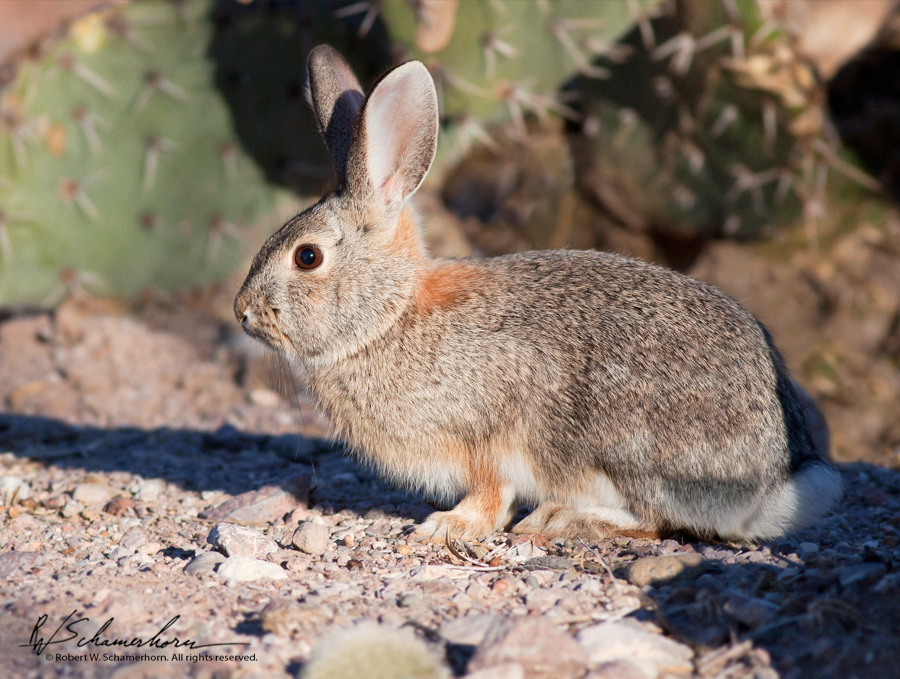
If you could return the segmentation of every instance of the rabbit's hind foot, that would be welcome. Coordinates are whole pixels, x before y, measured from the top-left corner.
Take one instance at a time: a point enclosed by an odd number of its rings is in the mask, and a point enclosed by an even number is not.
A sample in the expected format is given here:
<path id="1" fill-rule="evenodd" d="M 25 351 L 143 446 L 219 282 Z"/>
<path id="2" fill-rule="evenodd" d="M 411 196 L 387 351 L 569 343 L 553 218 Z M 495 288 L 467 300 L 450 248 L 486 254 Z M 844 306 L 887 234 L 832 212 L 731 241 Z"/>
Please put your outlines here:
<path id="1" fill-rule="evenodd" d="M 629 513 L 619 510 L 586 510 L 551 501 L 544 501 L 534 511 L 513 527 L 512 532 L 516 534 L 539 534 L 549 539 L 579 537 L 596 540 L 619 536 L 659 539 L 667 536 L 667 532 L 641 521 Z"/>
<path id="2" fill-rule="evenodd" d="M 442 542 L 447 539 L 462 538 L 482 538 L 506 527 L 510 522 L 517 507 L 514 501 L 514 494 L 511 488 L 501 487 L 482 488 L 469 494 L 451 511 L 433 513 L 416 529 L 416 533 L 437 542 Z"/>

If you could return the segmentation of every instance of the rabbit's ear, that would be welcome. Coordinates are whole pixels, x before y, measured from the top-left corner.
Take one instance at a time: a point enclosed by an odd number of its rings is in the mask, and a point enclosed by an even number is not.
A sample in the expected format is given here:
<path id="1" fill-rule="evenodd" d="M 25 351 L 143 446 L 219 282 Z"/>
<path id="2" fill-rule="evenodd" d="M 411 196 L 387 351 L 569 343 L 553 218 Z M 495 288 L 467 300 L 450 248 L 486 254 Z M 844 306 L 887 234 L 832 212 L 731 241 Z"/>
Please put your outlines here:
<path id="1" fill-rule="evenodd" d="M 397 209 L 416 191 L 426 175 L 435 157 L 439 125 L 437 96 L 431 74 L 421 62 L 411 61 L 395 68 L 380 80 L 364 103 L 358 124 L 348 172 L 350 186 L 368 185 L 387 208 Z"/>
<path id="2" fill-rule="evenodd" d="M 341 184 L 346 181 L 347 161 L 350 152 L 357 115 L 364 99 L 362 89 L 350 66 L 338 52 L 329 46 L 321 45 L 314 48 L 308 55 L 308 70 L 309 98 Z"/>

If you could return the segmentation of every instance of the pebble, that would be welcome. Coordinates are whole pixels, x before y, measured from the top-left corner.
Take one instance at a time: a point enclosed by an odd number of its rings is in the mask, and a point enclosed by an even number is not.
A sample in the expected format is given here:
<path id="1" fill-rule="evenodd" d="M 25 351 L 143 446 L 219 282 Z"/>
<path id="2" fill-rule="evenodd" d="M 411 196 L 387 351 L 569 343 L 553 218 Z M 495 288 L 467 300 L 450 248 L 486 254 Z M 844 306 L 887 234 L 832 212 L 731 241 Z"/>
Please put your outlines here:
<path id="1" fill-rule="evenodd" d="M 232 524 L 220 523 L 213 527 L 208 534 L 207 543 L 214 546 L 227 557 L 237 556 L 262 558 L 271 553 L 277 552 L 279 548 L 274 540 L 251 528 Z"/>
<path id="2" fill-rule="evenodd" d="M 779 606 L 771 602 L 754 597 L 748 597 L 736 592 L 723 605 L 724 611 L 734 619 L 752 629 L 763 625 L 771 621 L 779 611 Z"/>
<path id="3" fill-rule="evenodd" d="M 45 561 L 45 557 L 41 553 L 37 552 L 12 551 L 0 554 L 0 579 L 5 580 L 29 571 L 34 568 L 42 565 Z"/>
<path id="4" fill-rule="evenodd" d="M 161 479 L 147 479 L 142 482 L 135 496 L 138 500 L 149 503 L 158 501 L 166 486 L 165 482 Z"/>
<path id="5" fill-rule="evenodd" d="M 638 587 L 643 587 L 648 585 L 655 586 L 667 583 L 680 578 L 687 578 L 692 579 L 698 577 L 706 570 L 707 562 L 703 557 L 695 553 L 667 556 L 649 556 L 638 559 L 627 567 L 626 578 L 628 582 Z"/>
<path id="6" fill-rule="evenodd" d="M 526 679 L 525 671 L 521 664 L 517 663 L 506 663 L 480 670 L 465 675 L 465 679 Z"/>
<path id="7" fill-rule="evenodd" d="M 842 587 L 846 587 L 852 584 L 866 581 L 880 579 L 887 571 L 885 564 L 872 562 L 849 566 L 846 566 L 840 570 L 840 583 Z"/>
<path id="8" fill-rule="evenodd" d="M 43 529 L 44 525 L 29 514 L 21 514 L 10 521 L 6 528 L 11 534 L 23 533 L 27 531 L 37 532 Z"/>
<path id="9" fill-rule="evenodd" d="M 547 552 L 530 541 L 525 541 L 510 548 L 504 553 L 503 558 L 508 561 L 515 563 L 523 563 L 533 559 L 546 556 Z"/>
<path id="10" fill-rule="evenodd" d="M 102 511 L 115 516 L 119 516 L 125 514 L 127 510 L 136 506 L 136 502 L 132 498 L 123 496 L 118 496 L 107 502 Z"/>
<path id="11" fill-rule="evenodd" d="M 399 607 L 406 608 L 410 608 L 416 605 L 420 598 L 419 594 L 415 592 L 404 592 L 399 595 L 397 603 Z"/>
<path id="12" fill-rule="evenodd" d="M 300 604 L 296 601 L 284 599 L 275 599 L 265 606 L 260 615 L 263 630 L 279 636 L 290 637 L 311 632 L 317 628 L 329 624 L 332 619 L 331 610 L 326 606 L 314 606 L 307 604 Z"/>
<path id="13" fill-rule="evenodd" d="M 328 549 L 330 545 L 330 532 L 328 527 L 311 522 L 304 522 L 295 530 L 292 539 L 292 546 L 302 552 L 313 555 L 323 555 Z"/>
<path id="14" fill-rule="evenodd" d="M 482 643 L 489 630 L 502 622 L 503 618 L 493 615 L 484 614 L 480 615 L 471 615 L 450 620 L 442 625 L 439 631 L 441 636 L 450 643 L 461 645 L 477 646 Z"/>
<path id="15" fill-rule="evenodd" d="M 234 556 L 226 559 L 221 563 L 217 571 L 218 576 L 224 580 L 232 580 L 238 582 L 245 582 L 266 579 L 280 580 L 289 578 L 287 573 L 277 564 L 250 557 Z"/>
<path id="16" fill-rule="evenodd" d="M 135 528 L 131 528 L 122 538 L 119 542 L 120 546 L 137 549 L 148 543 L 146 534 L 142 530 Z"/>
<path id="17" fill-rule="evenodd" d="M 298 508 L 307 508 L 311 486 L 311 475 L 304 473 L 290 478 L 278 485 L 265 486 L 257 490 L 240 494 L 216 506 L 200 512 L 200 518 L 218 522 L 228 519 L 245 523 L 261 524 L 275 521 Z"/>
<path id="18" fill-rule="evenodd" d="M 655 671 L 646 667 L 628 660 L 617 660 L 610 662 L 601 664 L 586 675 L 583 679 L 654 679 L 659 675 Z"/>
<path id="19" fill-rule="evenodd" d="M 61 511 L 62 518 L 71 518 L 79 514 L 85 510 L 85 505 L 74 499 L 69 499 Z"/>
<path id="20" fill-rule="evenodd" d="M 520 564 L 523 569 L 530 570 L 542 570 L 567 571 L 573 568 L 573 564 L 570 560 L 563 557 L 548 555 L 529 559 Z"/>
<path id="21" fill-rule="evenodd" d="M 29 485 L 19 477 L 12 475 L 0 476 L 0 494 L 5 498 L 11 498 L 14 491 L 17 500 L 23 500 L 31 496 L 31 491 Z"/>
<path id="22" fill-rule="evenodd" d="M 90 483 L 81 483 L 75 487 L 72 494 L 72 498 L 86 506 L 98 504 L 104 504 L 111 500 L 113 496 L 113 491 L 109 488 L 102 485 Z"/>
<path id="23" fill-rule="evenodd" d="M 809 542 L 801 542 L 799 545 L 799 550 L 805 554 L 810 554 L 815 553 L 819 551 L 819 545 L 815 543 Z"/>
<path id="24" fill-rule="evenodd" d="M 199 575 L 209 572 L 213 572 L 217 566 L 227 559 L 224 555 L 216 551 L 204 552 L 195 557 L 184 569 L 184 573 L 191 575 Z"/>
<path id="25" fill-rule="evenodd" d="M 648 630 L 638 621 L 631 619 L 605 622 L 583 630 L 576 636 L 588 654 L 592 664 L 597 664 L 622 660 L 626 660 L 645 669 L 653 676 L 660 672 L 692 674 L 693 670 L 693 651 L 688 646 Z"/>
<path id="26" fill-rule="evenodd" d="M 588 664 L 588 655 L 584 648 L 568 634 L 561 631 L 545 618 L 525 618 L 504 620 L 489 629 L 483 642 L 479 645 L 468 666 L 469 671 L 476 671 L 510 663 L 520 664 L 525 672 L 525 679 L 575 679 L 583 676 Z"/>

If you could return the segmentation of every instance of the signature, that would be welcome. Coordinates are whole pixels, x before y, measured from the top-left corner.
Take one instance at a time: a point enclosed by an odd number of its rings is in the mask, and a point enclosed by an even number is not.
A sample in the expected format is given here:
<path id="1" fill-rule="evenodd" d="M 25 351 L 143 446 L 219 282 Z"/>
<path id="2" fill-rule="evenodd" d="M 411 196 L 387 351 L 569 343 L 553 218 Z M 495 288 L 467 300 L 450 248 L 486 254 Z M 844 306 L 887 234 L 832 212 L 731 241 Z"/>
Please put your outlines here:
<path id="1" fill-rule="evenodd" d="M 48 615 L 44 614 L 39 617 L 32 630 L 29 642 L 20 646 L 31 647 L 36 655 L 41 653 L 49 646 L 68 642 L 78 638 L 77 647 L 83 647 L 91 644 L 98 647 L 134 647 L 141 648 L 145 647 L 163 649 L 167 647 L 197 649 L 219 646 L 234 645 L 248 646 L 246 643 L 229 642 L 214 644 L 197 644 L 195 640 L 174 638 L 164 640 L 160 637 L 173 625 L 177 622 L 180 616 L 176 615 L 147 640 L 136 637 L 130 639 L 102 638 L 103 633 L 110 627 L 115 618 L 108 618 L 99 629 L 90 637 L 81 634 L 76 628 L 79 624 L 91 620 L 85 616 L 72 620 L 78 613 L 77 608 L 64 619 L 48 638 L 43 637 L 47 633 L 42 630 L 48 619 Z M 70 634 L 62 638 L 56 638 L 63 628 Z"/>

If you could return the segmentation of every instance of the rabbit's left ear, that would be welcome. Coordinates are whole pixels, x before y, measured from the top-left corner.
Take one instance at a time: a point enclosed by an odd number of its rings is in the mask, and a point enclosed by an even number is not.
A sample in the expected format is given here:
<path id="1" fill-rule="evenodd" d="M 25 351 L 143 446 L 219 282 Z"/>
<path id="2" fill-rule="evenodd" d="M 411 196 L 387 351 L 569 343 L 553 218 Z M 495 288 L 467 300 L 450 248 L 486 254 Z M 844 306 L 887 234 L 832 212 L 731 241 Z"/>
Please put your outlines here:
<path id="1" fill-rule="evenodd" d="M 365 184 L 386 207 L 397 209 L 417 190 L 430 168 L 436 153 L 439 122 L 437 97 L 431 74 L 421 62 L 411 61 L 397 67 L 388 73 L 379 81 L 362 106 L 348 166 L 348 179 L 351 186 Z"/>
<path id="2" fill-rule="evenodd" d="M 314 48 L 308 56 L 308 70 L 309 98 L 341 184 L 345 183 L 347 172 L 347 163 L 359 110 L 364 98 L 362 89 L 350 66 L 338 52 L 329 46 L 321 45 Z"/>

